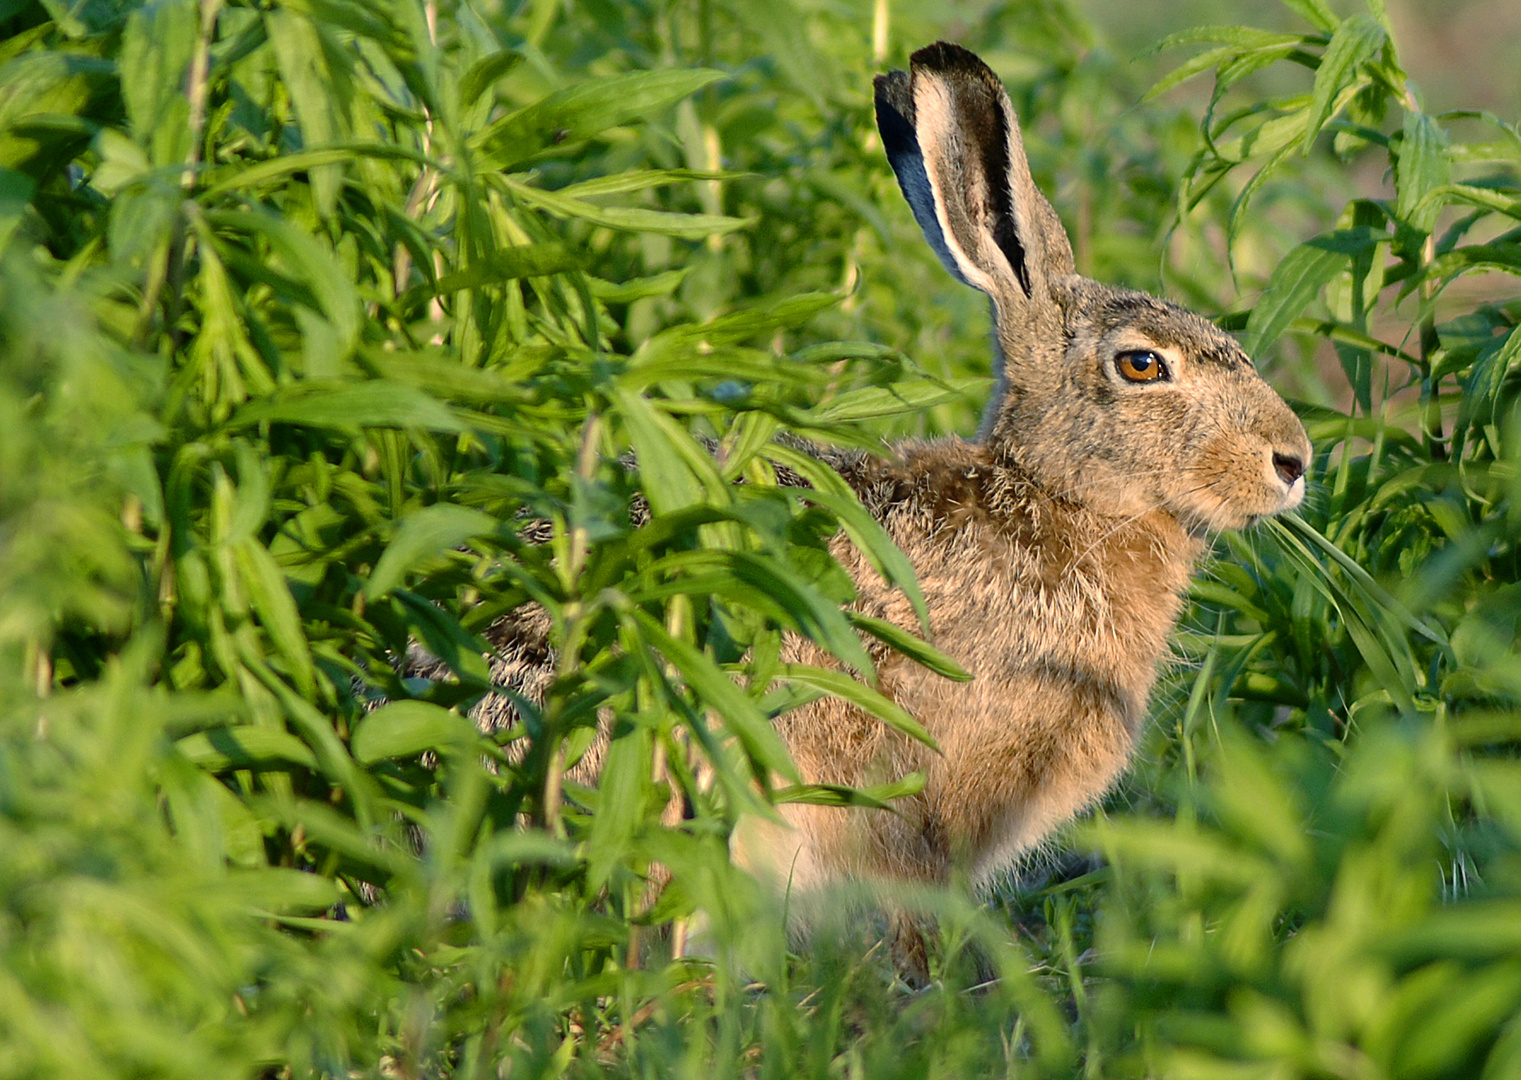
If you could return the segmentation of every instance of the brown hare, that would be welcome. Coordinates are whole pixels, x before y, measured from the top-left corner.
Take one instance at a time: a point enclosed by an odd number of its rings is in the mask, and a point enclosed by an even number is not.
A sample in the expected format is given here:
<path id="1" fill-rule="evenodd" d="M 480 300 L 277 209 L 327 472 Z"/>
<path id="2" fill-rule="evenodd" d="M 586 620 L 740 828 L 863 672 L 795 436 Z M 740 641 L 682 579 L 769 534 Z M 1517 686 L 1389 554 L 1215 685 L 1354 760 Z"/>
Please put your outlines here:
<path id="1" fill-rule="evenodd" d="M 1127 764 L 1193 568 L 1213 531 L 1238 528 L 1300 504 L 1311 448 L 1301 424 L 1230 337 L 1197 315 L 1141 293 L 1078 277 L 1069 242 L 1054 211 L 1032 182 L 1016 117 L 1000 81 L 973 53 L 939 42 L 912 55 L 911 70 L 876 79 L 876 113 L 886 152 L 918 223 L 948 271 L 992 299 L 997 385 L 976 442 L 952 439 L 898 446 L 891 458 L 829 453 L 828 457 L 913 563 L 929 604 L 931 640 L 974 676 L 954 683 L 894 653 L 880 663 L 880 688 L 921 722 L 938 743 L 938 753 L 897 733 L 840 699 L 824 699 L 779 718 L 778 729 L 809 782 L 862 785 L 922 770 L 925 786 L 890 813 L 795 804 L 782 807 L 786 825 L 750 821 L 734 839 L 737 859 L 797 897 L 836 880 L 987 883 L 1112 786 Z M 552 667 L 543 612 L 529 607 L 492 627 L 493 676 L 532 700 L 542 693 Z M 841 535 L 835 553 L 856 579 L 859 609 L 917 631 L 912 608 Z M 483 727 L 515 723 L 507 698 L 497 696 L 477 707 Z M 814 645 L 793 638 L 790 659 L 828 663 Z M 589 780 L 603 749 L 595 745 L 579 768 Z M 922 959 L 899 958 L 922 976 Z"/>
<path id="2" fill-rule="evenodd" d="M 887 155 L 920 228 L 949 272 L 991 297 L 998 384 L 976 443 L 955 439 L 898 446 L 894 458 L 846 457 L 835 465 L 912 561 L 929 605 L 932 641 L 975 676 L 958 684 L 894 655 L 880 666 L 881 689 L 920 720 L 939 744 L 938 754 L 885 728 L 840 700 L 826 699 L 782 717 L 778 728 L 809 781 L 859 785 L 919 770 L 927 777 L 921 793 L 898 801 L 895 815 L 797 804 L 783 808 L 788 828 L 757 824 L 741 835 L 738 854 L 749 865 L 768 870 L 796 893 L 841 878 L 943 882 L 957 875 L 983 885 L 1112 786 L 1130 758 L 1193 565 L 1214 531 L 1240 528 L 1301 503 L 1311 448 L 1302 425 L 1231 338 L 1200 316 L 1140 293 L 1077 276 L 1070 244 L 1052 207 L 1032 183 L 1017 119 L 1000 81 L 977 56 L 953 44 L 936 43 L 913 54 L 910 68 L 876 78 L 876 116 Z M 842 538 L 836 552 L 857 580 L 860 609 L 910 628 L 916 624 L 909 607 Z M 812 645 L 798 642 L 800 658 L 823 662 Z"/>

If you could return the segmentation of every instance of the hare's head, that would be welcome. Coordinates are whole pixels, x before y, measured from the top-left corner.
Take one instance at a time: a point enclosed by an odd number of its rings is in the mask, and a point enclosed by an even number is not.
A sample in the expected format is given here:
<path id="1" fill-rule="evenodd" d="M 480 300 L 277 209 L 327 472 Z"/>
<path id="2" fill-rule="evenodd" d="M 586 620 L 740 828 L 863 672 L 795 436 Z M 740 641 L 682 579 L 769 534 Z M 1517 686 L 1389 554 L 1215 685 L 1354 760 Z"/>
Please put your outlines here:
<path id="1" fill-rule="evenodd" d="M 1162 508 L 1190 529 L 1233 529 L 1300 504 L 1311 448 L 1300 421 L 1258 374 L 1233 339 L 1196 314 L 1138 292 L 1108 286 L 1076 275 L 1070 243 L 1052 207 L 1033 185 L 1016 116 L 1000 81 L 975 55 L 957 46 L 939 42 L 912 55 L 910 72 L 893 71 L 876 79 L 876 115 L 889 158 L 913 213 L 937 255 L 954 276 L 991 297 L 998 353 L 998 385 L 980 433 L 994 454 L 1017 463 L 1043 484 L 1100 512 L 1129 515 Z"/>

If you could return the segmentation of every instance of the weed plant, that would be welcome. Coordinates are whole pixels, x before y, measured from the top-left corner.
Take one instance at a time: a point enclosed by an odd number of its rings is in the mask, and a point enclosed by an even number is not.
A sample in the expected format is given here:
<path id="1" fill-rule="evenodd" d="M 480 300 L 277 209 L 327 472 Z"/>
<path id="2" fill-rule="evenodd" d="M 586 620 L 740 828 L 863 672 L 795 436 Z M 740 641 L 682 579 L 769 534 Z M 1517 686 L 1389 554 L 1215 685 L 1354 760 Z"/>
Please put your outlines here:
<path id="1" fill-rule="evenodd" d="M 0 1077 L 826 1077 L 1521 1078 L 1521 420 L 1518 408 L 1521 140 L 1513 117 L 1424 111 L 1378 0 L 1343 18 L 1316 0 L 1286 0 L 1298 32 L 1209 26 L 1161 43 L 1188 52 L 1150 92 L 1060 0 L 1006 6 L 729 0 L 501 4 L 445 0 L 16 0 L 0 5 Z M 878 448 L 885 437 L 971 430 L 990 383 L 981 303 L 942 275 L 902 207 L 869 122 L 870 76 L 937 36 L 957 36 L 1004 76 L 1027 128 L 1035 174 L 1071 227 L 1083 273 L 1166 293 L 1220 317 L 1298 403 L 1318 451 L 1304 513 L 1222 540 L 1197 585 L 1144 753 L 1123 789 L 1028 876 L 985 904 L 955 893 L 921 898 L 942 923 L 936 986 L 915 995 L 898 985 L 860 908 L 800 946 L 727 852 L 735 820 L 788 799 L 833 799 L 879 814 L 914 776 L 863 793 L 802 786 L 768 720 L 817 694 L 842 694 L 911 734 L 915 723 L 872 689 L 866 638 L 951 671 L 929 643 L 849 614 L 850 583 L 826 543 L 841 528 L 917 601 L 911 569 L 837 478 L 775 437 Z M 548 695 L 518 730 L 483 736 L 463 714 L 490 686 L 481 631 L 527 603 L 548 611 L 559 656 Z M 448 683 L 402 678 L 401 658 L 416 641 L 453 669 Z M 782 664 L 784 631 L 819 641 L 838 671 Z M 614 734 L 596 786 L 574 781 L 600 716 Z M 777 487 L 776 465 L 805 470 L 812 489 Z"/>

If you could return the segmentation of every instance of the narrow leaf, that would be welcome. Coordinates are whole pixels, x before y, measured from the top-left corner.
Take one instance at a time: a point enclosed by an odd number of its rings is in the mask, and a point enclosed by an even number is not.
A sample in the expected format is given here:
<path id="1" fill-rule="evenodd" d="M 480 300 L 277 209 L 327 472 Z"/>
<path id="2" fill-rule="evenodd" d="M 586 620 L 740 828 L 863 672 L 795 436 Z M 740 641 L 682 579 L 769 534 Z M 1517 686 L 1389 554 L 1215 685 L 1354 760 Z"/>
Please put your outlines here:
<path id="1" fill-rule="evenodd" d="M 1396 199 L 1396 215 L 1421 233 L 1430 234 L 1442 207 L 1441 201 L 1430 196 L 1451 181 L 1451 163 L 1447 153 L 1447 140 L 1445 134 L 1428 114 L 1407 111 L 1395 169 Z"/>
<path id="2" fill-rule="evenodd" d="M 484 512 L 450 504 L 439 504 L 422 509 L 403 518 L 390 542 L 380 557 L 365 587 L 365 596 L 373 601 L 403 582 L 407 574 L 421 561 L 453 548 L 474 537 L 499 533 L 502 527 L 501 522 Z"/>
<path id="3" fill-rule="evenodd" d="M 427 298 L 523 278 L 562 273 L 579 268 L 580 262 L 564 245 L 556 243 L 541 243 L 499 249 L 465 269 L 444 275 L 431 283 L 425 283 L 409 290 L 400 298 L 399 305 L 406 308 Z"/>
<path id="4" fill-rule="evenodd" d="M 285 577 L 267 549 L 255 538 L 249 537 L 235 542 L 234 553 L 243 586 L 256 613 L 274 645 L 289 665 L 298 687 L 309 696 L 315 692 L 315 676 L 310 648 L 298 609 Z"/>
<path id="5" fill-rule="evenodd" d="M 476 135 L 470 142 L 480 157 L 475 166 L 483 171 L 508 168 L 551 146 L 582 141 L 607 129 L 650 116 L 725 76 L 722 72 L 699 69 L 666 69 L 609 77 L 566 88 L 503 118 Z"/>
<path id="6" fill-rule="evenodd" d="M 784 744 L 759 706 L 744 692 L 708 656 L 691 644 L 669 634 L 660 622 L 642 610 L 636 609 L 633 614 L 642 635 L 680 671 L 683 679 L 708 707 L 713 708 L 742 745 L 757 771 L 766 770 L 795 781 L 801 779 Z"/>
<path id="7" fill-rule="evenodd" d="M 1379 54 L 1388 38 L 1384 26 L 1368 15 L 1359 15 L 1348 19 L 1337 28 L 1316 72 L 1311 107 L 1306 120 L 1301 148 L 1306 154 L 1333 111 L 1333 106 L 1344 91 L 1357 80 L 1360 68 Z"/>
<path id="8" fill-rule="evenodd" d="M 870 633 L 899 652 L 941 675 L 956 681 L 970 681 L 974 676 L 960 666 L 952 657 L 936 648 L 923 639 L 888 621 L 848 610 L 847 616 L 853 625 Z"/>
<path id="9" fill-rule="evenodd" d="M 1357 245 L 1341 233 L 1313 239 L 1293 249 L 1275 268 L 1260 298 L 1250 314 L 1242 346 L 1249 356 L 1257 356 L 1273 344 L 1329 282 L 1348 265 Z"/>
<path id="10" fill-rule="evenodd" d="M 411 758 L 426 751 L 472 746 L 480 737 L 469 719 L 436 705 L 416 700 L 402 700 L 383 705 L 360 722 L 351 738 L 351 750 L 357 760 L 367 765 L 386 758 Z"/>
<path id="11" fill-rule="evenodd" d="M 832 784 L 816 784 L 794 785 L 773 792 L 772 801 L 777 804 L 794 803 L 847 807 L 856 807 L 894 811 L 890 801 L 919 793 L 923 788 L 926 779 L 923 773 L 913 772 L 897 781 L 858 788 Z"/>
<path id="12" fill-rule="evenodd" d="M 755 219 L 706 214 L 686 214 L 627 207 L 604 207 L 572 197 L 519 183 L 508 177 L 499 177 L 499 181 L 510 188 L 520 200 L 556 216 L 581 220 L 621 231 L 644 232 L 686 239 L 700 239 L 749 227 Z"/>
<path id="13" fill-rule="evenodd" d="M 356 427 L 411 428 L 449 432 L 463 431 L 466 425 L 447 407 L 417 388 L 377 379 L 355 384 L 338 384 L 310 381 L 300 384 L 290 392 L 246 404 L 235 413 L 230 422 L 234 427 L 263 422 L 281 422 L 349 430 Z"/>
<path id="14" fill-rule="evenodd" d="M 211 772 L 220 772 L 230 769 L 256 769 L 293 764 L 312 769 L 317 767 L 315 756 L 303 742 L 283 729 L 259 726 L 239 726 L 212 729 L 187 736 L 176 741 L 175 748 L 192 762 Z"/>
<path id="15" fill-rule="evenodd" d="M 879 692 L 859 682 L 842 672 L 801 664 L 789 664 L 784 666 L 780 677 L 786 681 L 823 692 L 847 701 L 906 735 L 938 751 L 936 742 L 917 720 L 906 710 Z"/>

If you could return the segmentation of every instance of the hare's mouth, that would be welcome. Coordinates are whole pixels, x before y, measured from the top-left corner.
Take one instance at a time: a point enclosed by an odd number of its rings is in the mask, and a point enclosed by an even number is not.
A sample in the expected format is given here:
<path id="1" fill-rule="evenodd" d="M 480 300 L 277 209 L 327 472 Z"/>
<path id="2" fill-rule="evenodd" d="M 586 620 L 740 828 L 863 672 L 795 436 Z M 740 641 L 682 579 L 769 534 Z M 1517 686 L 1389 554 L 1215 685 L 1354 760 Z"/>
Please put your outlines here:
<path id="1" fill-rule="evenodd" d="M 1216 439 L 1179 471 L 1169 502 L 1176 517 L 1193 531 L 1215 532 L 1245 529 L 1265 518 L 1297 508 L 1306 497 L 1308 449 L 1291 443 L 1274 445 L 1259 438 L 1238 436 Z"/>
<path id="2" fill-rule="evenodd" d="M 1265 477 L 1221 477 L 1216 482 L 1194 489 L 1173 504 L 1173 512 L 1190 531 L 1197 533 L 1215 533 L 1249 528 L 1266 518 L 1294 509 L 1302 503 L 1305 495 L 1305 479 L 1301 475 L 1288 484 L 1275 476 L 1270 483 Z"/>

